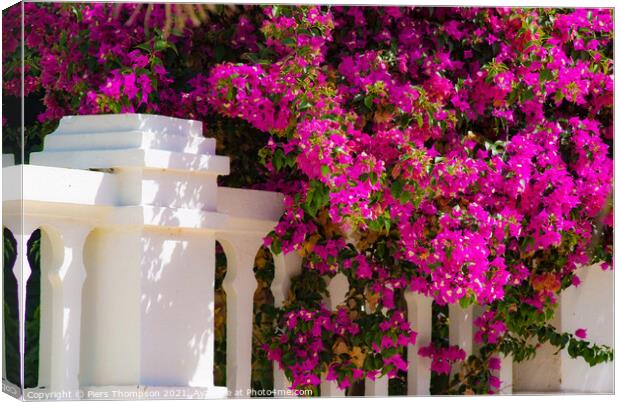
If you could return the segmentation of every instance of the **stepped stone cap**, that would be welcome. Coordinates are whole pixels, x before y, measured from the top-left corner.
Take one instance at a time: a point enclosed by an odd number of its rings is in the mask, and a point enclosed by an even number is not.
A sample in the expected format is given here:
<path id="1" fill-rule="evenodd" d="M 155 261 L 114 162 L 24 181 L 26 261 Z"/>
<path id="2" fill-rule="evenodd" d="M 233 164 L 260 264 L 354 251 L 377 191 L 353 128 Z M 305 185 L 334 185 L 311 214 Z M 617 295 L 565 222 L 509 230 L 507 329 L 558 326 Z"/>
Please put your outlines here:
<path id="1" fill-rule="evenodd" d="M 31 163 L 49 166 L 84 169 L 139 167 L 164 169 L 187 170 L 210 174 L 229 174 L 229 158 L 215 155 L 215 139 L 202 137 L 202 122 L 152 114 L 104 114 L 93 115 L 67 116 L 62 118 L 56 131 L 45 137 L 44 151 L 31 154 Z"/>
<path id="2" fill-rule="evenodd" d="M 66 116 L 61 119 L 56 133 L 63 134 L 77 133 L 82 134 L 87 133 L 91 134 L 95 133 L 115 131 L 134 131 L 134 130 L 151 132 L 161 134 L 174 134 L 186 136 L 193 136 L 202 138 L 202 125 L 200 121 L 177 118 L 159 115 L 145 114 L 129 114 L 116 114 L 82 115 Z"/>

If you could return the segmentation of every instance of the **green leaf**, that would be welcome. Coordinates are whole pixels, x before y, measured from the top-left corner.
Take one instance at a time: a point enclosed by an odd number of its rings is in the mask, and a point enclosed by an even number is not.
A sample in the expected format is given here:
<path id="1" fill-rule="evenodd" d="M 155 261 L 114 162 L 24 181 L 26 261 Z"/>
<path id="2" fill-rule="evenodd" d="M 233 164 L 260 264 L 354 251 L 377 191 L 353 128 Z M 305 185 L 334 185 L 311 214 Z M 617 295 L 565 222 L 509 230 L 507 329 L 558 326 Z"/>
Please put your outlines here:
<path id="1" fill-rule="evenodd" d="M 313 107 L 313 104 L 309 102 L 305 99 L 301 101 L 298 108 L 300 110 L 305 110 Z"/>
<path id="2" fill-rule="evenodd" d="M 399 198 L 402 193 L 404 185 L 404 182 L 401 180 L 397 180 L 392 183 L 391 190 L 392 195 L 396 198 Z"/>
<path id="3" fill-rule="evenodd" d="M 235 94 L 234 88 L 231 84 L 231 86 L 229 86 L 226 97 L 228 101 L 230 101 L 234 98 Z"/>
<path id="4" fill-rule="evenodd" d="M 285 162 L 285 158 L 284 154 L 282 150 L 278 148 L 274 153 L 273 160 L 273 164 L 275 168 L 279 171 L 283 166 Z"/>
<path id="5" fill-rule="evenodd" d="M 424 123 L 423 116 L 420 114 L 419 113 L 416 117 L 417 123 L 419 128 L 422 128 Z"/>
<path id="6" fill-rule="evenodd" d="M 474 301 L 472 297 L 467 296 L 462 298 L 459 301 L 459 305 L 464 309 L 470 306 Z"/>
<path id="7" fill-rule="evenodd" d="M 286 37 L 288 38 L 285 38 L 281 41 L 283 45 L 288 46 L 296 46 L 297 44 L 296 40 L 295 39 L 291 37 Z"/>
<path id="8" fill-rule="evenodd" d="M 147 52 L 149 52 L 151 51 L 151 47 L 149 42 L 144 42 L 144 43 L 137 45 L 136 48 L 143 50 Z"/>
<path id="9" fill-rule="evenodd" d="M 282 250 L 281 247 L 281 243 L 280 239 L 276 238 L 272 241 L 271 248 L 271 249 L 274 255 L 278 255 L 280 254 Z"/>
<path id="10" fill-rule="evenodd" d="M 551 70 L 544 68 L 546 69 L 542 69 L 539 74 L 539 77 L 541 81 L 552 81 L 553 79 L 553 73 Z"/>
<path id="11" fill-rule="evenodd" d="M 172 43 L 162 39 L 159 39 L 155 41 L 154 48 L 155 51 L 163 51 L 169 48 L 173 50 L 178 57 L 178 51 L 175 45 Z"/>

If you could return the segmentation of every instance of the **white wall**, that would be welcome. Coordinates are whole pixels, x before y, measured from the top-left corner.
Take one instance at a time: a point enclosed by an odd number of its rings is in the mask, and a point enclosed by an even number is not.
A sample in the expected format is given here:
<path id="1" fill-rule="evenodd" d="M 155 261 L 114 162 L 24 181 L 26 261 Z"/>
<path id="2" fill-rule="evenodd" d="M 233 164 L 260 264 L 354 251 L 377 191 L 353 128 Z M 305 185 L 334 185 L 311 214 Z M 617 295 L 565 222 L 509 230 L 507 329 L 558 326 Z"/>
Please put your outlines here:
<path id="1" fill-rule="evenodd" d="M 535 358 L 514 365 L 514 393 L 557 393 L 561 392 L 576 393 L 613 393 L 613 362 L 590 367 L 581 357 L 574 359 L 569 356 L 566 350 L 556 354 L 557 348 L 546 344 L 540 347 Z M 574 333 L 578 328 L 585 328 L 587 332 L 587 341 L 614 347 L 613 328 L 613 270 L 604 271 L 598 266 L 582 267 L 576 272 L 582 283 L 577 287 L 570 287 L 561 294 L 559 309 L 551 323 L 562 332 Z"/>
<path id="2" fill-rule="evenodd" d="M 568 288 L 562 295 L 562 330 L 573 334 L 579 328 L 587 329 L 587 341 L 608 345 L 613 347 L 614 343 L 613 330 L 613 287 L 614 279 L 612 270 L 604 271 L 597 266 L 580 268 L 576 273 L 582 281 L 581 286 Z M 613 392 L 613 362 L 590 367 L 582 358 L 571 359 L 565 349 L 561 355 L 561 365 L 562 379 L 561 390 L 567 392 L 582 392 L 609 393 Z"/>
<path id="3" fill-rule="evenodd" d="M 557 348 L 547 343 L 541 346 L 537 351 L 535 358 L 514 364 L 513 369 L 513 393 L 538 393 L 559 392 L 561 384 L 561 362 L 560 355 L 556 354 Z M 556 328 L 560 328 L 561 322 L 560 311 L 557 311 L 555 317 L 551 322 Z M 563 307 L 560 306 L 559 310 Z"/>

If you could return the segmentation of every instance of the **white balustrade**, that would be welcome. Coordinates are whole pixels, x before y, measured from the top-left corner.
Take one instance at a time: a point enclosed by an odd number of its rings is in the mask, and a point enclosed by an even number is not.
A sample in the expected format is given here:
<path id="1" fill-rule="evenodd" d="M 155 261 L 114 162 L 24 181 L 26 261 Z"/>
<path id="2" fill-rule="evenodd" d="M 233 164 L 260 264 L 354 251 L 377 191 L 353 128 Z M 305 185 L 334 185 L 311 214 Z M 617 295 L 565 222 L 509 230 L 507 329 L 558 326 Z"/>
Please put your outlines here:
<path id="1" fill-rule="evenodd" d="M 257 253 L 262 244 L 262 237 L 254 235 L 225 234 L 217 237 L 226 254 L 227 260 L 227 270 L 223 285 L 226 294 L 227 308 L 227 357 L 226 374 L 228 390 L 232 392 L 232 396 L 250 397 L 246 393 L 251 387 L 252 332 L 253 322 L 253 301 L 257 283 L 253 270 Z"/>
<path id="2" fill-rule="evenodd" d="M 302 268 L 302 257 L 296 252 L 291 252 L 286 254 L 282 253 L 278 255 L 274 256 L 274 270 L 275 268 L 274 278 L 272 282 L 271 289 L 274 299 L 274 307 L 279 308 L 283 307 L 283 303 L 287 298 L 289 294 L 292 279 L 300 273 Z M 286 377 L 285 372 L 278 367 L 278 363 L 274 363 L 274 391 L 281 391 L 291 388 L 291 383 Z"/>
<path id="3" fill-rule="evenodd" d="M 500 385 L 499 394 L 512 394 L 513 388 L 513 356 L 506 356 L 502 353 L 498 353 L 493 356 L 500 359 L 500 370 L 492 370 L 492 374 L 499 378 L 501 383 Z"/>
<path id="4" fill-rule="evenodd" d="M 449 304 L 449 341 L 451 345 L 455 345 L 464 350 L 467 355 L 471 354 L 473 350 L 473 310 L 472 306 L 463 309 L 459 304 Z"/>
<path id="5" fill-rule="evenodd" d="M 364 381 L 365 396 L 388 396 L 389 392 L 389 380 L 386 374 L 382 376 L 378 376 L 373 380 L 366 378 Z M 368 303 L 365 308 L 369 308 Z"/>
<path id="6" fill-rule="evenodd" d="M 49 228 L 43 227 L 41 235 L 41 275 L 42 291 L 49 285 L 50 292 L 41 293 L 41 306 L 51 307 L 49 313 L 42 313 L 41 332 L 41 340 L 50 340 L 49 353 L 40 354 L 43 358 L 40 362 L 40 369 L 48 367 L 49 371 L 39 378 L 39 384 L 46 384 L 51 391 L 68 390 L 74 392 L 79 390 L 79 376 L 82 286 L 86 276 L 83 258 L 83 253 L 85 241 L 92 228 L 86 224 L 59 224 Z"/>
<path id="7" fill-rule="evenodd" d="M 430 368 L 431 360 L 417 355 L 420 347 L 430 344 L 432 333 L 432 299 L 428 297 L 415 292 L 407 291 L 405 295 L 408 311 L 408 321 L 412 324 L 412 328 L 417 334 L 416 343 L 408 348 L 408 395 L 430 395 L 430 386 L 431 372 Z"/>
<path id="8" fill-rule="evenodd" d="M 369 379 L 365 379 L 365 396 L 388 396 L 389 392 L 389 380 L 386 374 L 382 377 L 378 377 L 373 381 Z"/>
<path id="9" fill-rule="evenodd" d="M 349 290 L 349 284 L 345 274 L 339 273 L 327 280 L 327 290 L 330 295 L 323 300 L 327 308 L 333 311 L 336 310 L 337 306 L 345 302 L 346 296 Z M 320 388 L 321 392 L 321 396 L 336 397 L 341 397 L 345 396 L 345 390 L 339 389 L 337 383 L 334 381 L 329 381 L 325 380 L 326 374 L 322 375 Z"/>
<path id="10" fill-rule="evenodd" d="M 469 305 L 467 308 L 463 308 L 458 304 L 449 304 L 449 341 L 450 345 L 455 345 L 464 350 L 467 358 L 473 351 L 473 306 Z M 452 367 L 452 375 L 456 375 L 461 369 L 463 365 L 462 363 L 455 363 Z"/>
<path id="11" fill-rule="evenodd" d="M 347 293 L 349 292 L 349 284 L 348 280 L 344 274 L 339 273 L 330 279 L 327 279 L 327 289 L 329 296 L 324 301 L 328 309 L 335 311 L 337 307 L 345 302 Z"/>

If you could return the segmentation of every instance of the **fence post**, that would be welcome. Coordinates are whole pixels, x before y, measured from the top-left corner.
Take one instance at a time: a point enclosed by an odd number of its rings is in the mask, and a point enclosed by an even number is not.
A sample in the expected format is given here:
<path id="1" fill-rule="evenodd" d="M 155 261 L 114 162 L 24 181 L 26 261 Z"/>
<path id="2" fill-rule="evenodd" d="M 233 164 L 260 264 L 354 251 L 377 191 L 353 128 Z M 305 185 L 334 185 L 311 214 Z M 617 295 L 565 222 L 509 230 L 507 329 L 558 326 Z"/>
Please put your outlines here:
<path id="1" fill-rule="evenodd" d="M 333 311 L 340 304 L 344 302 L 349 289 L 349 284 L 345 274 L 339 273 L 327 281 L 328 283 L 327 289 L 330 295 L 323 300 L 327 308 Z M 325 378 L 326 374 L 324 374 L 321 379 L 321 396 L 323 397 L 327 396 L 334 397 L 345 397 L 345 390 L 339 389 L 337 383 L 332 381 L 327 381 Z"/>
<path id="2" fill-rule="evenodd" d="M 388 396 L 389 392 L 389 380 L 386 374 L 381 377 L 378 377 L 373 381 L 367 378 L 365 381 L 365 396 Z"/>
<path id="3" fill-rule="evenodd" d="M 431 364 L 430 359 L 422 358 L 418 355 L 419 347 L 430 344 L 432 333 L 432 298 L 423 295 L 416 292 L 407 291 L 404 295 L 407 303 L 408 311 L 408 320 L 412 325 L 413 330 L 417 333 L 416 344 L 408 347 L 408 395 L 430 395 Z"/>
<path id="4" fill-rule="evenodd" d="M 458 304 L 449 304 L 449 340 L 451 345 L 456 345 L 465 351 L 468 356 L 472 353 L 473 341 L 473 312 L 472 305 L 464 309 Z"/>
<path id="5" fill-rule="evenodd" d="M 302 257 L 296 252 L 291 252 L 286 254 L 282 253 L 278 255 L 274 256 L 274 278 L 272 282 L 271 289 L 274 299 L 274 307 L 281 308 L 288 295 L 290 288 L 292 278 L 296 276 L 301 272 L 302 266 Z M 279 368 L 277 363 L 274 363 L 273 373 L 274 377 L 274 392 L 282 391 L 291 387 L 291 383 L 286 377 L 284 371 Z"/>
<path id="6" fill-rule="evenodd" d="M 507 395 L 512 394 L 513 382 L 512 376 L 513 374 L 513 357 L 509 355 L 507 357 L 502 353 L 498 353 L 493 356 L 499 358 L 501 362 L 500 370 L 493 370 L 492 374 L 499 378 L 501 382 L 499 394 L 505 394 Z"/>
<path id="7" fill-rule="evenodd" d="M 227 257 L 227 272 L 223 283 L 223 287 L 226 293 L 227 307 L 227 360 L 226 373 L 228 391 L 234 396 L 243 397 L 250 397 L 245 393 L 251 389 L 252 334 L 254 293 L 256 289 L 257 283 L 253 270 L 257 253 L 262 244 L 262 236 L 253 235 L 230 234 L 216 238 L 223 247 Z"/>
<path id="8" fill-rule="evenodd" d="M 41 316 L 41 328 L 42 338 L 48 338 L 49 349 L 41 353 L 40 372 L 44 376 L 39 378 L 39 382 L 45 381 L 49 390 L 53 392 L 67 391 L 74 393 L 79 390 L 80 344 L 82 293 L 82 288 L 86 275 L 83 258 L 84 245 L 91 228 L 85 225 L 62 224 L 41 228 L 41 281 L 42 285 L 41 302 L 42 307 L 49 308 L 48 313 Z M 47 291 L 43 291 L 48 286 Z"/>
<path id="9" fill-rule="evenodd" d="M 473 351 L 473 308 L 471 305 L 466 308 L 462 308 L 459 304 L 449 304 L 449 341 L 451 345 L 455 345 L 464 350 L 467 358 Z M 461 370 L 462 364 L 455 364 L 452 368 L 453 373 Z"/>
<path id="10" fill-rule="evenodd" d="M 389 378 L 385 375 L 375 377 L 374 381 L 368 378 L 365 379 L 364 384 L 364 392 L 365 396 L 389 396 Z"/>

